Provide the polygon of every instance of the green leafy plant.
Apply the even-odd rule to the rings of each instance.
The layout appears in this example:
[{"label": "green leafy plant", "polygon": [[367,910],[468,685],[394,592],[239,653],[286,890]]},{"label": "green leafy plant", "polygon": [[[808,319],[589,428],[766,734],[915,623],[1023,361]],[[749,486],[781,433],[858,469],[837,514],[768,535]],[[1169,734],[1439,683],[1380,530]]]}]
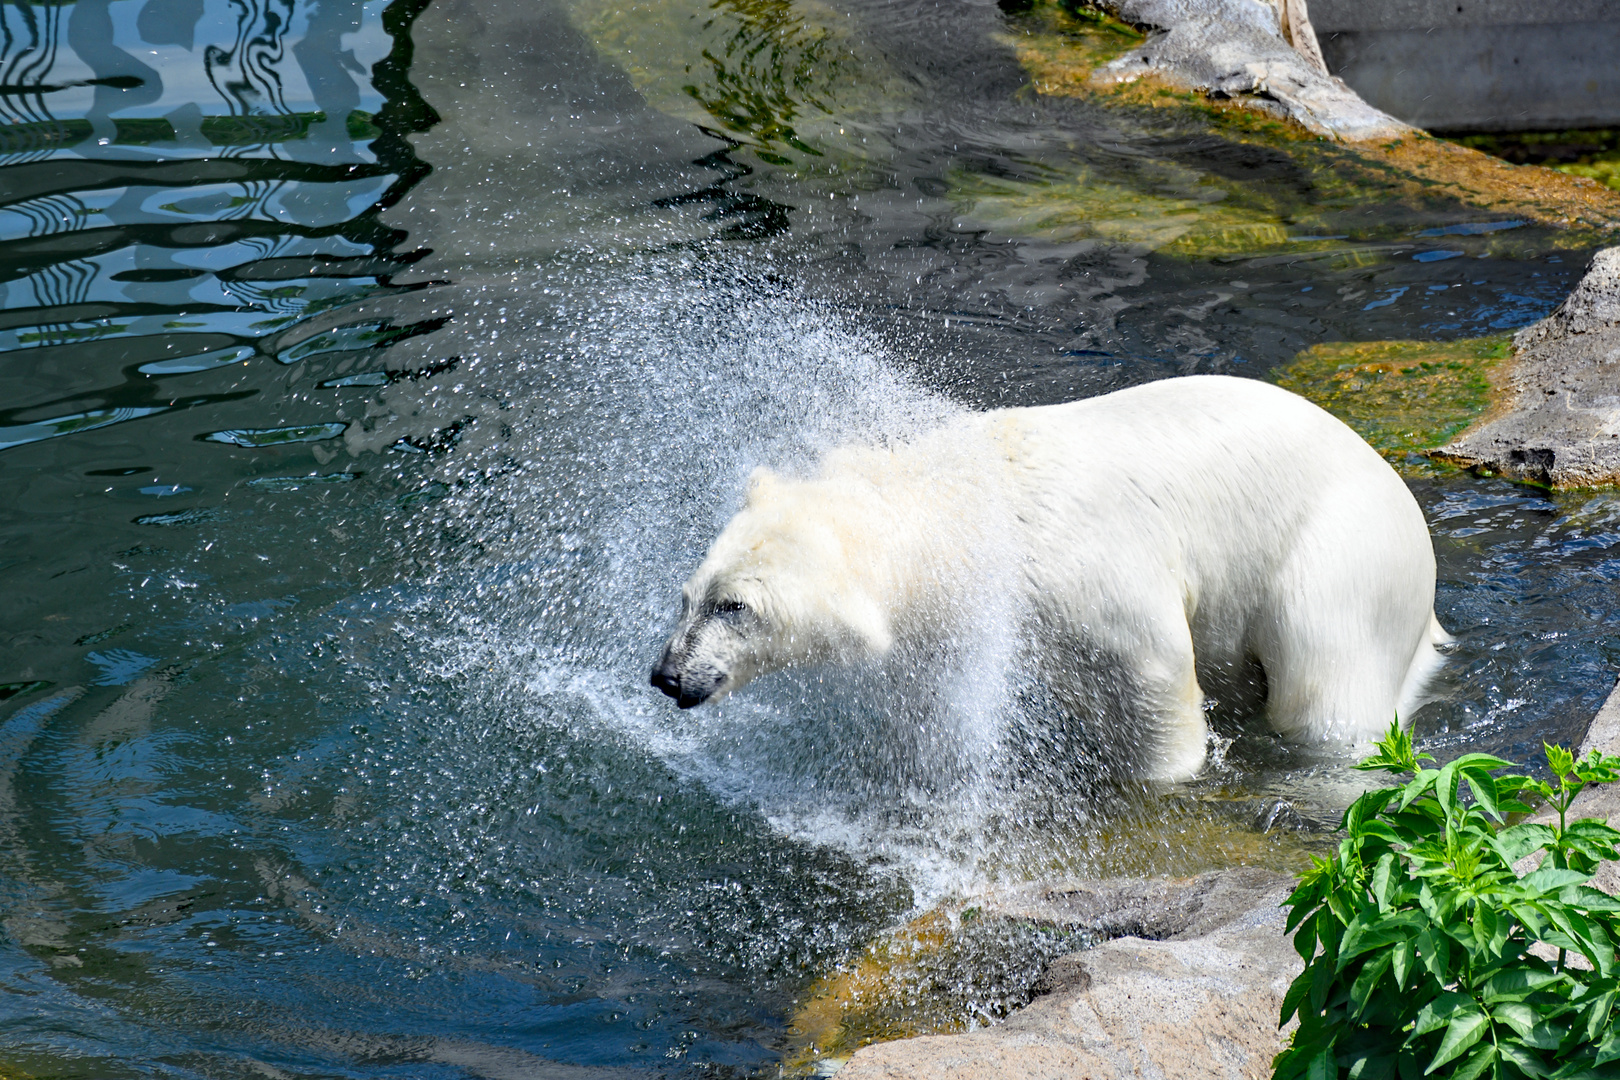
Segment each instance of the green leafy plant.
[{"label": "green leafy plant", "polygon": [[[1620,758],[1593,753],[1579,762],[1565,748],[1544,747],[1553,782],[1501,772],[1512,764],[1487,754],[1467,754],[1435,770],[1407,735],[1394,726],[1359,768],[1410,777],[1402,784],[1370,790],[1347,809],[1337,856],[1315,860],[1287,901],[1289,930],[1306,967],[1285,995],[1280,1023],[1300,1019],[1290,1045],[1274,1061],[1274,1080],[1412,1080],[1429,1075],[1458,1080],[1620,1078],[1620,1035],[1615,1026],[1620,987],[1620,902],[1589,884],[1600,862],[1619,858],[1620,832],[1595,819],[1566,821],[1570,805],[1584,787],[1620,777]],[[1538,799],[1556,811],[1557,825],[1520,820]],[[1538,868],[1520,877],[1513,865],[1536,851],[1545,852]]]}]

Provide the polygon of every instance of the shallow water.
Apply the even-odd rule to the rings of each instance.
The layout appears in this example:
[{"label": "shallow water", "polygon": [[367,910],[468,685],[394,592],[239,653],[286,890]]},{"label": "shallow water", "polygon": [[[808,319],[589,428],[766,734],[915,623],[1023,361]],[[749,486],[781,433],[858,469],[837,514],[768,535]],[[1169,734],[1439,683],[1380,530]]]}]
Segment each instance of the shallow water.
[{"label": "shallow water", "polygon": [[[1355,789],[1344,765],[1240,733],[1205,779],[1163,797],[1104,788],[1021,679],[1009,627],[988,619],[976,676],[921,704],[900,672],[774,676],[715,708],[682,715],[644,684],[680,584],[757,464],[800,467],[837,441],[902,436],[962,407],[1061,400],[1176,373],[1265,374],[1323,338],[1480,337],[1550,311],[1585,265],[1578,242],[1459,205],[1378,203],[1207,123],[1032,94],[1011,42],[1031,27],[985,4],[744,2],[686,5],[84,0],[5,7],[0,190],[0,636],[0,913],[4,1067],[35,1075],[247,1076],[773,1075],[796,996],[831,966],[919,908],[995,881],[1063,873],[1165,872],[1297,858]],[[1436,534],[1440,617],[1460,641],[1418,729],[1440,755],[1481,748],[1525,759],[1543,738],[1575,742],[1612,681],[1620,500],[1457,476],[1412,481]]]}]

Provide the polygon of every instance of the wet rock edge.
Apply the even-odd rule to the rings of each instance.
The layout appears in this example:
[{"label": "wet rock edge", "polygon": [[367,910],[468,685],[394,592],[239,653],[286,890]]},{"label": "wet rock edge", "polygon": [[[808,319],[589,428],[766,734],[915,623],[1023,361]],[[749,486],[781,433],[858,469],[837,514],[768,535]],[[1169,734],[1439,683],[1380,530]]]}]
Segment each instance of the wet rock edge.
[{"label": "wet rock edge", "polygon": [[[1056,958],[1035,990],[1043,995],[996,1027],[961,1034],[925,1036],[863,1047],[838,1073],[840,1080],[978,1080],[1062,1077],[1112,1078],[1162,1076],[1169,1080],[1215,1077],[1248,1080],[1265,1077],[1288,1032],[1275,1026],[1283,994],[1302,965],[1286,933],[1281,903],[1291,889],[1292,876],[1261,869],[1239,868],[1182,879],[1119,879],[1038,884],[1004,892],[985,905],[988,913],[1119,935],[1088,951]],[[1580,750],[1620,754],[1620,688],[1618,684],[1591,723]],[[1620,784],[1583,791],[1571,811],[1576,816],[1605,818],[1620,828]],[[1593,884],[1620,895],[1620,864],[1604,864]]]}]

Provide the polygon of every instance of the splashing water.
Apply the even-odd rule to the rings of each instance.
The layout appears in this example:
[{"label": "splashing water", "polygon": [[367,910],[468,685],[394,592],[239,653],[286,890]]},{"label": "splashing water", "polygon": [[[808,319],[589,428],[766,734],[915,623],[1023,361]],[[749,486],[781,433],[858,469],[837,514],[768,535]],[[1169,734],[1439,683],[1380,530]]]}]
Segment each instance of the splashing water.
[{"label": "splashing water", "polygon": [[[780,673],[712,706],[683,714],[648,688],[646,673],[674,619],[680,583],[739,504],[747,476],[757,466],[805,474],[830,447],[851,443],[889,444],[914,438],[957,414],[960,408],[901,374],[880,347],[817,305],[727,267],[730,285],[710,268],[703,281],[679,284],[692,265],[641,267],[629,283],[607,288],[539,288],[539,295],[597,296],[587,313],[572,299],[499,355],[469,358],[444,389],[459,405],[434,401],[437,415],[472,414],[501,386],[500,416],[511,437],[462,454],[444,479],[456,492],[412,523],[441,565],[454,560],[456,548],[432,537],[477,535],[479,552],[427,581],[412,618],[431,614],[434,630],[415,634],[412,665],[426,665],[446,684],[480,688],[506,726],[544,725],[571,711],[578,732],[629,741],[730,801],[754,808],[786,835],[902,866],[922,901],[968,887],[982,874],[983,826],[1005,801],[1009,723],[1035,690],[1020,675],[1025,647],[1010,589],[997,586],[962,601],[948,641],[897,650],[881,665]],[[437,396],[414,385],[383,404],[391,415],[408,414],[403,395]],[[545,324],[591,326],[593,335],[549,334]],[[529,401],[511,393],[527,382]]]}]

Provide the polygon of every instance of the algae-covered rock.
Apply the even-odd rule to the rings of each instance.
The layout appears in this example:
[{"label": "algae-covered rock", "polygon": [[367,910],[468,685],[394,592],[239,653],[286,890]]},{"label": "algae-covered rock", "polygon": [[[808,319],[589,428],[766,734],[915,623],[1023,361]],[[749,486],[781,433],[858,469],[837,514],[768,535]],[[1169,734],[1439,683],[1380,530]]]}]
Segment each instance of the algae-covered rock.
[{"label": "algae-covered rock", "polygon": [[1513,353],[1511,338],[1504,336],[1448,342],[1384,341],[1321,344],[1304,351],[1274,378],[1278,385],[1307,397],[1347,423],[1385,457],[1398,464],[1410,464],[1410,457],[1440,447],[1488,413],[1498,399],[1504,366]]},{"label": "algae-covered rock", "polygon": [[1620,247],[1598,251],[1586,275],[1560,307],[1548,317],[1512,336],[1443,343],[1405,341],[1326,344],[1305,351],[1275,378],[1278,384],[1305,396],[1342,418],[1390,460],[1411,466],[1414,453],[1482,472],[1555,488],[1620,485]]},{"label": "algae-covered rock", "polygon": [[877,939],[811,984],[791,1018],[786,1061],[790,1076],[830,1069],[857,1049],[873,1043],[933,1034],[968,1032],[995,1024],[1032,1000],[1066,986],[1060,958],[1103,939],[1129,934],[1159,937],[1201,933],[1229,921],[1255,883],[1270,883],[1280,869],[1307,866],[1310,856],[1331,849],[1330,824],[1316,831],[1291,816],[1291,805],[1233,788],[1211,786],[1110,802],[1111,822],[1040,821],[1029,824],[1042,832],[1044,856],[1032,862],[1019,854],[1015,837],[997,845],[1007,853],[981,867],[988,879],[1012,882],[947,902]]}]

